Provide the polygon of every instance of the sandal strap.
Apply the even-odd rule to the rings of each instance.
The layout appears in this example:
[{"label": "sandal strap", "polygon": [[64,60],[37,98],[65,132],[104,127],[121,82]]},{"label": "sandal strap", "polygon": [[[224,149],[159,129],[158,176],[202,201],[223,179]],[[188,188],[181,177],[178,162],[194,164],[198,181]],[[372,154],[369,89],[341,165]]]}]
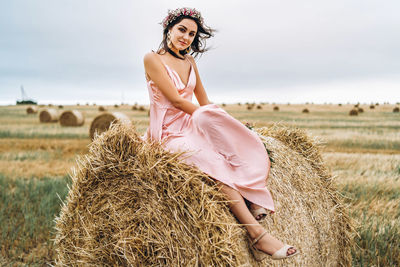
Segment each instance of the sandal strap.
[{"label": "sandal strap", "polygon": [[251,245],[254,246],[266,233],[267,235],[267,231],[264,231],[263,233],[258,236],[258,237],[254,239]]}]

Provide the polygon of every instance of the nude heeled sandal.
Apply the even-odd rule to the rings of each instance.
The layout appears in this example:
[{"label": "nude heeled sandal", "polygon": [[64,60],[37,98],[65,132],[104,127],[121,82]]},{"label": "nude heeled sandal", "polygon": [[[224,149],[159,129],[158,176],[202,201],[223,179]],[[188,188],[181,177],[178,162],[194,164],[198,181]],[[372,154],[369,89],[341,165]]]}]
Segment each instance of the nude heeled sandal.
[{"label": "nude heeled sandal", "polygon": [[263,251],[259,250],[254,246],[267,232],[265,231],[252,241],[250,237],[248,237],[251,244],[250,247],[252,252],[254,256],[257,261],[261,261],[265,259],[268,256],[272,257],[273,260],[285,259],[286,258],[292,257],[298,254],[299,252],[296,248],[296,252],[292,254],[288,255],[287,254],[288,249],[293,248],[295,248],[293,246],[289,245],[286,244],[272,255],[269,254]]}]

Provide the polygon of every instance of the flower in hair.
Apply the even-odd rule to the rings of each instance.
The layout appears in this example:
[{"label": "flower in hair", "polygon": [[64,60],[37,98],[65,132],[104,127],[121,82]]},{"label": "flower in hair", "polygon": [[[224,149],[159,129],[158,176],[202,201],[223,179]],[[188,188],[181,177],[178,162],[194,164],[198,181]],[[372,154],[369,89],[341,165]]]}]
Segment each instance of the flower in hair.
[{"label": "flower in hair", "polygon": [[204,24],[203,23],[204,21],[202,15],[201,17],[201,13],[194,8],[190,8],[185,7],[181,8],[178,8],[174,10],[168,10],[168,14],[163,20],[161,24],[162,24],[164,29],[173,21],[180,16],[184,15],[199,19],[200,23]]}]

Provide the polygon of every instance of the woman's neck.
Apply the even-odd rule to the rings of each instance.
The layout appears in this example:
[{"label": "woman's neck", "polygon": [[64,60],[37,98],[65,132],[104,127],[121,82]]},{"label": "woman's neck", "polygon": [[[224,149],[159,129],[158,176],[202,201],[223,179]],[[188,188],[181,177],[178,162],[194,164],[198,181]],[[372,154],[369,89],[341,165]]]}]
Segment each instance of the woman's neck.
[{"label": "woman's neck", "polygon": [[186,59],[185,58],[185,56],[182,56],[179,52],[179,51],[177,52],[169,48],[166,49],[168,49],[167,52],[168,52],[173,56],[182,60]]}]

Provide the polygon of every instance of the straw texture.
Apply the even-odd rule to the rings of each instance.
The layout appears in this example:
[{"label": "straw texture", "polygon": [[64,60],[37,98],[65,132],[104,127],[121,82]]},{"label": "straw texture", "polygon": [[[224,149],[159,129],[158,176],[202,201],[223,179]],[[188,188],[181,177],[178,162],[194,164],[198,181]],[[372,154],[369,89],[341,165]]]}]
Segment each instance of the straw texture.
[{"label": "straw texture", "polygon": [[128,124],[132,123],[131,122],[128,116],[123,113],[119,112],[113,112],[107,113],[109,112],[105,112],[95,117],[90,126],[89,134],[91,139],[93,140],[95,136],[95,131],[99,134],[107,130],[110,126],[113,121],[119,121]]},{"label": "straw texture", "polygon": [[39,116],[40,122],[44,123],[53,122],[57,122],[59,118],[59,115],[57,110],[53,108],[47,108],[49,109],[42,110],[39,114]]},{"label": "straw texture", "polygon": [[73,181],[67,198],[56,221],[56,236],[55,243],[58,257],[56,263],[60,266],[78,265],[83,266],[272,266],[350,266],[351,225],[337,192],[332,185],[332,178],[325,168],[315,143],[299,130],[275,126],[256,130],[269,150],[274,161],[267,184],[275,199],[276,213],[267,217],[263,224],[268,231],[286,243],[294,245],[301,251],[301,255],[282,261],[273,261],[268,258],[260,263],[255,261],[249,250],[244,227],[239,224],[229,210],[226,199],[209,177],[196,168],[185,164],[179,160],[180,154],[167,153],[159,144],[144,142],[132,126],[121,124],[112,124],[109,130],[96,137],[89,147],[89,153],[78,160],[78,165],[71,176]]},{"label": "straw texture", "polygon": [[69,111],[65,111],[61,114],[60,118],[60,122],[61,126],[81,126],[84,124],[85,118],[84,120],[84,116],[81,111],[75,110],[71,110]]}]

